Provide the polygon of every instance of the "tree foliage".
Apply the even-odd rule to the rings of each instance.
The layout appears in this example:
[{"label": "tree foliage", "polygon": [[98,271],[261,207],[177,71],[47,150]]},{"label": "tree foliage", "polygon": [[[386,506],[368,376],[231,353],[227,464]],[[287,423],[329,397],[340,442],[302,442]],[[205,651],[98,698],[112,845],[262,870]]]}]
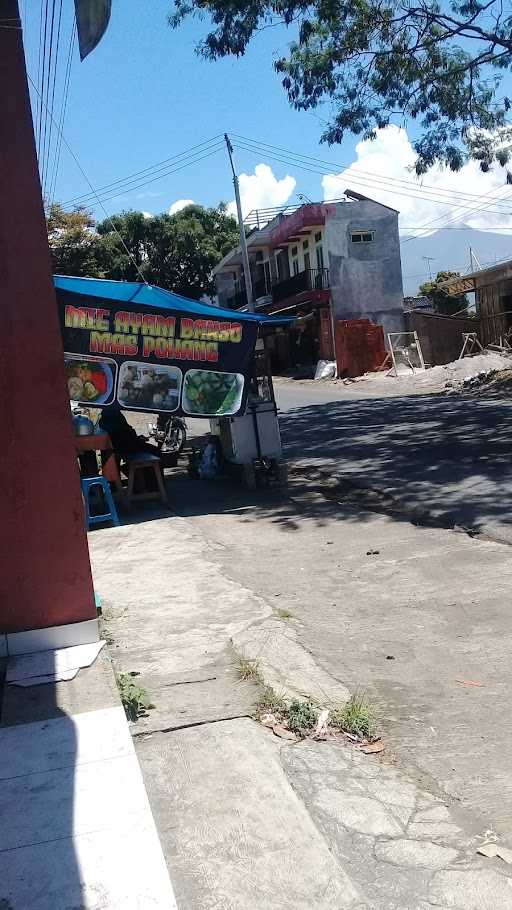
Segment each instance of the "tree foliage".
[{"label": "tree foliage", "polygon": [[445,271],[439,271],[435,279],[427,281],[420,286],[419,290],[420,294],[429,298],[433,303],[436,312],[445,315],[453,315],[462,311],[467,310],[469,303],[467,296],[464,294],[456,297],[448,295],[447,290],[440,285],[450,279],[461,277],[459,272]]},{"label": "tree foliage", "polygon": [[495,159],[506,164],[512,142],[512,130],[505,122],[511,101],[499,93],[501,76],[512,67],[512,11],[509,3],[497,0],[316,0],[174,0],[174,10],[169,19],[174,28],[191,15],[209,15],[213,26],[200,45],[199,51],[210,59],[243,54],[255,33],[280,21],[299,33],[289,48],[288,54],[274,62],[293,107],[306,110],[329,101],[332,113],[322,139],[331,144],[340,142],[348,131],[372,139],[376,130],[394,122],[418,121],[421,133],[415,144],[417,157],[416,172],[423,173],[438,160],[458,171],[468,156],[478,159],[485,171]]},{"label": "tree foliage", "polygon": [[149,217],[140,212],[132,211],[120,213],[96,224],[91,214],[81,207],[67,213],[58,203],[50,207],[47,220],[49,242],[53,260],[54,272],[69,275],[110,278],[117,280],[141,281],[141,275],[148,282],[191,298],[197,299],[215,292],[212,270],[220,260],[238,241],[238,223],[228,214],[225,204],[209,209],[193,204],[173,215],[163,214]]},{"label": "tree foliage", "polygon": [[[191,205],[173,215],[163,214],[148,218],[137,212],[123,213],[100,223],[98,229],[106,256],[104,266],[112,278],[128,280],[140,280],[139,268],[147,281],[186,296],[198,299],[204,294],[213,294],[215,290],[212,270],[220,260],[238,241],[238,229],[236,221],[227,213],[226,206],[222,204],[218,207],[206,209],[198,205]],[[128,257],[127,248],[133,258]]]},{"label": "tree foliage", "polygon": [[47,213],[47,227],[48,239],[52,260],[53,272],[57,274],[102,277],[99,252],[99,239],[95,229],[95,222],[91,214],[84,207],[77,207],[70,212],[66,211],[59,203],[53,203]]}]

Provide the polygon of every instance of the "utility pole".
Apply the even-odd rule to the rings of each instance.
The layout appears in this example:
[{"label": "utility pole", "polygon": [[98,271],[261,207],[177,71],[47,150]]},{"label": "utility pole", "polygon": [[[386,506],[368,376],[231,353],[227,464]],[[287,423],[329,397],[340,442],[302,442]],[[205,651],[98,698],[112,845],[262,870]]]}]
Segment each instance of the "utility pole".
[{"label": "utility pole", "polygon": [[233,178],[237,211],[243,264],[248,310],[254,313],[254,302],[248,252],[243,220],[240,197],[238,177],[235,170],[233,158],[233,148],[227,133],[224,136],[229,157]]},{"label": "utility pole", "polygon": [[[470,259],[470,271],[474,271],[477,269],[481,269],[482,267],[476,255],[470,245],[469,249]],[[476,269],[474,268],[476,263]]]},{"label": "utility pole", "polygon": [[430,280],[432,281],[432,276],[430,263],[436,259],[433,257],[423,256],[422,259],[427,262]]}]

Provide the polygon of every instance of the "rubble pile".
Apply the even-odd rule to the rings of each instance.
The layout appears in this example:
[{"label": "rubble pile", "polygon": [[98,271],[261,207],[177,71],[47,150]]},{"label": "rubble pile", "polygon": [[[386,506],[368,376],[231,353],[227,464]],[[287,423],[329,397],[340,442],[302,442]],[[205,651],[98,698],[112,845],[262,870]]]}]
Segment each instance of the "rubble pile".
[{"label": "rubble pile", "polygon": [[474,376],[468,377],[462,382],[462,391],[474,393],[480,395],[491,395],[498,394],[512,396],[512,363],[508,369],[500,370],[495,370],[488,372],[482,371]]}]

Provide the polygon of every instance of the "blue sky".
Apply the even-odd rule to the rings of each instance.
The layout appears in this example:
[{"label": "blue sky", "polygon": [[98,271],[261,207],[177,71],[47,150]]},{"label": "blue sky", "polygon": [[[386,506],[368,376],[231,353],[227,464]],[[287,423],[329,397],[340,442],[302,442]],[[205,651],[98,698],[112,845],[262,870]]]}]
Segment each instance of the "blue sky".
[{"label": "blue sky", "polygon": [[[174,32],[165,21],[172,0],[150,0],[151,12],[140,13],[141,0],[114,0],[110,26],[100,45],[82,64],[75,52],[64,134],[94,186],[99,186],[168,157],[224,131],[232,131],[309,154],[344,161],[340,150],[333,151],[319,145],[322,126],[316,116],[291,110],[271,61],[292,37],[279,28],[261,32],[244,58],[208,63],[197,56],[193,49],[205,26],[190,22]],[[112,209],[131,206],[154,212],[166,210],[176,198],[193,198],[204,204],[216,204],[220,199],[230,200],[233,195],[227,156],[221,154],[152,185],[146,189],[111,202]],[[64,201],[88,189],[69,153],[63,151],[56,196]],[[39,5],[31,0],[27,4],[26,51],[32,78],[37,71],[37,53],[39,30]],[[321,177],[304,173],[296,190],[321,199]],[[263,157],[242,151],[236,153],[238,170],[250,173]],[[68,44],[70,8],[61,32],[65,48]],[[273,162],[275,176],[284,177],[291,169]],[[351,162],[355,141],[347,143],[342,154]],[[55,110],[59,108],[58,86]]]},{"label": "blue sky", "polygon": [[[347,185],[400,209],[402,229],[449,220],[459,192],[480,194],[503,191],[505,172],[483,175],[473,162],[456,175],[436,169],[423,180],[438,191],[455,194],[445,205],[422,197],[422,191],[407,194],[407,184],[401,193],[373,182],[366,184],[364,175],[356,175],[357,169],[381,177],[412,181],[410,166],[415,158],[406,134],[396,129],[384,131],[374,143],[361,143],[349,136],[341,146],[333,148],[320,144],[322,109],[310,114],[291,109],[271,62],[285,49],[293,34],[281,28],[266,29],[253,41],[245,57],[208,63],[194,53],[195,44],[206,31],[207,23],[189,22],[174,32],[166,21],[172,0],[113,0],[110,26],[100,45],[82,64],[75,50],[64,134],[91,182],[96,188],[176,154],[221,132],[233,132],[331,161],[338,177],[326,178],[274,161],[267,154],[235,150],[245,208],[298,201],[298,192],[313,200],[340,195]],[[154,213],[165,211],[177,200],[190,199],[209,206],[234,198],[226,153],[222,151],[196,165],[105,203],[108,213],[132,208]],[[21,0],[28,67],[33,79],[37,80],[40,1]],[[63,148],[55,198],[64,202],[89,190],[72,157]],[[62,77],[70,31],[73,3],[65,0],[61,40],[61,68],[57,83],[55,114],[60,110]],[[511,216],[481,211],[471,218],[471,211],[460,211],[460,219],[482,228],[512,223]],[[357,168],[348,175],[339,172],[355,161]],[[104,215],[97,204],[91,206],[99,219]]]}]

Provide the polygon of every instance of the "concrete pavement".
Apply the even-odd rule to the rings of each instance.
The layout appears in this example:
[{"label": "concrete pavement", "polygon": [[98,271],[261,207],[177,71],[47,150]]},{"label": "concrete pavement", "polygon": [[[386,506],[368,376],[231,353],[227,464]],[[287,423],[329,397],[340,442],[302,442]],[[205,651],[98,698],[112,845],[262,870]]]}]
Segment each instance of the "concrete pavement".
[{"label": "concrete pavement", "polygon": [[[291,497],[275,493],[248,493],[226,482],[190,481],[175,471],[169,481],[173,515],[147,509],[148,521],[90,534],[95,582],[104,599],[109,647],[119,670],[139,672],[156,708],[131,728],[181,909],[330,907],[424,910],[433,906],[462,910],[510,907],[512,892],[509,868],[499,860],[477,857],[476,850],[493,829],[503,843],[512,845],[510,752],[512,731],[506,718],[511,673],[506,653],[508,549],[447,531],[433,531],[333,503],[301,483],[292,484]],[[248,717],[258,694],[251,683],[240,683],[233,670],[237,651],[258,660],[265,679],[293,694],[314,695],[322,703],[342,702],[349,690],[366,689],[379,706],[387,750],[382,760],[361,755],[345,744],[280,742]]]},{"label": "concrete pavement", "polygon": [[363,383],[352,386],[297,383],[283,380],[276,385],[285,454],[297,464],[321,469],[331,476],[339,476],[390,494],[409,508],[426,513],[448,528],[456,524],[512,543],[510,503],[512,496],[512,402],[496,397],[482,399],[461,395],[398,395],[401,380],[391,380],[389,391],[379,397],[370,397]]}]

